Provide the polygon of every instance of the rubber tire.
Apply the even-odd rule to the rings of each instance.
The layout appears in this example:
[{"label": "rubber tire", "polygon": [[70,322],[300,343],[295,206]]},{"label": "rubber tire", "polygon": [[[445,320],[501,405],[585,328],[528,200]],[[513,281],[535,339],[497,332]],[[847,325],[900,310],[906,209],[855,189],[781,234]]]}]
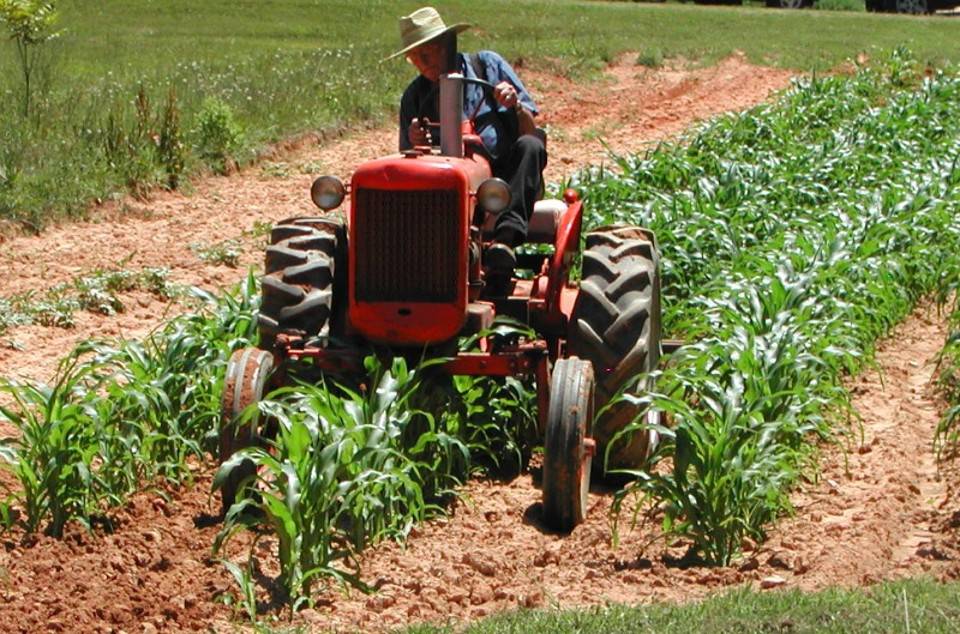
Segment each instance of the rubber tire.
[{"label": "rubber tire", "polygon": [[912,0],[917,5],[923,5],[915,7],[920,10],[907,10],[905,6],[907,4],[902,0],[889,0],[889,4],[891,11],[905,15],[926,15],[932,13],[929,0]]},{"label": "rubber tire", "polygon": [[[597,382],[596,406],[598,410],[607,404],[628,380],[640,373],[656,370],[660,355],[661,320],[659,258],[653,234],[644,228],[626,226],[611,226],[597,229],[586,236],[580,291],[571,317],[568,344],[571,353],[592,362]],[[603,476],[605,458],[607,468],[636,467],[646,460],[657,438],[654,433],[636,434],[627,441],[622,440],[606,454],[613,436],[641,414],[639,407],[624,400],[610,408],[595,421],[593,432],[597,445],[596,475]]]},{"label": "rubber tire", "polygon": [[331,326],[331,316],[337,303],[343,304],[346,281],[346,230],[342,221],[316,217],[297,217],[283,220],[271,230],[271,244],[265,252],[265,274],[261,279],[261,303],[258,321],[261,348],[273,349],[277,334],[283,333],[311,338],[328,336]]},{"label": "rubber tire", "polygon": [[546,524],[557,531],[568,532],[584,521],[586,515],[591,471],[592,451],[587,448],[591,423],[594,417],[595,389],[592,365],[587,361],[573,357],[559,360],[555,364],[550,384],[550,400],[545,434],[542,488],[543,517]]},{"label": "rubber tire", "polygon": [[[238,419],[248,407],[261,400],[274,368],[273,355],[265,350],[249,347],[234,351],[228,363],[221,400],[221,417],[218,459],[221,465],[240,449],[260,444],[260,418],[258,412],[242,425],[237,424]],[[220,489],[223,515],[235,502],[241,483],[256,473],[253,461],[246,460],[232,470]]]}]

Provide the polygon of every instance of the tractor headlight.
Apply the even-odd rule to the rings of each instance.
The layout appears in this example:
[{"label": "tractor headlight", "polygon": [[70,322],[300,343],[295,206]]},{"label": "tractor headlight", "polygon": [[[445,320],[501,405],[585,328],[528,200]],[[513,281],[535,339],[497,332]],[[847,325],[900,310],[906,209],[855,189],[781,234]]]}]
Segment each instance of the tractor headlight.
[{"label": "tractor headlight", "polygon": [[477,191],[477,195],[478,201],[482,208],[488,212],[495,214],[502,212],[511,203],[511,193],[508,185],[504,180],[494,177],[486,180],[481,184]]},{"label": "tractor headlight", "polygon": [[321,176],[314,181],[311,187],[311,197],[313,202],[321,209],[325,211],[329,211],[338,207],[342,202],[346,194],[346,190],[341,180],[334,176]]}]

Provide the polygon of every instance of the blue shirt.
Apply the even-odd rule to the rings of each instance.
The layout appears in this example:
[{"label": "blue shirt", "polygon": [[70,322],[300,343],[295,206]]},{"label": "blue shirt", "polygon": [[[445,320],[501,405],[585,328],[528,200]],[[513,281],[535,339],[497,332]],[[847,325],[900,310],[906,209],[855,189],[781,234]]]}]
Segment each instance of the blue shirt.
[{"label": "blue shirt", "polygon": [[[467,83],[464,88],[464,119],[473,118],[478,126],[477,132],[480,136],[488,153],[495,158],[517,139],[511,137],[508,128],[503,125],[502,118],[516,116],[509,109],[499,105],[485,87]],[[408,129],[412,119],[423,116],[434,122],[439,120],[437,109],[439,94],[438,86],[422,75],[418,75],[405,90],[401,99],[399,122],[399,147],[401,151],[410,148]],[[482,79],[494,85],[506,80],[516,88],[521,105],[536,116],[538,109],[520,79],[507,61],[494,51],[484,50],[472,55],[479,57],[485,76],[479,77],[465,54],[458,53],[459,70],[465,77]],[[501,116],[492,116],[492,104]],[[439,135],[434,134],[434,143],[439,144]]]}]

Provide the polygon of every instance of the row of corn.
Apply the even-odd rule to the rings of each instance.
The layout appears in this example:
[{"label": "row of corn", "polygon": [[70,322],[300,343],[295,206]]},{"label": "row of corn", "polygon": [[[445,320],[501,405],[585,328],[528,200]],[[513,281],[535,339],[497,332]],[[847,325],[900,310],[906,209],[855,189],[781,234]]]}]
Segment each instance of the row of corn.
[{"label": "row of corn", "polygon": [[[800,82],[773,104],[717,120],[690,137],[638,157],[620,159],[619,173],[590,172],[580,176],[594,225],[622,221],[654,228],[663,254],[665,330],[693,342],[667,364],[649,401],[671,415],[672,425],[659,430],[665,441],[620,501],[640,497],[642,510],[661,518],[668,533],[689,538],[694,553],[720,563],[734,557],[743,537],[760,538],[771,519],[790,508],[786,492],[812,457],[811,435],[826,436],[845,415],[846,396],[839,379],[868,360],[872,345],[923,296],[941,289],[960,248],[960,226],[955,219],[960,179],[960,82],[950,73],[925,78],[903,51],[851,77],[813,78]],[[282,583],[292,603],[309,600],[313,582],[326,576],[360,584],[353,560],[360,548],[385,537],[403,538],[413,525],[442,508],[455,486],[480,465],[506,461],[521,465],[529,454],[535,397],[521,382],[458,377],[427,390],[418,388],[433,377],[429,366],[410,369],[400,360],[386,367],[370,360],[368,380],[360,386],[300,386],[273,394],[259,406],[278,425],[273,450],[249,449],[243,455],[261,465],[259,494],[239,501],[226,519],[218,547],[252,520],[268,528],[277,541]],[[223,369],[229,352],[252,341],[253,281],[242,293],[209,300],[198,314],[176,320],[143,344],[85,344],[65,361],[53,386],[6,381],[3,418],[19,427],[19,436],[0,443],[0,458],[15,477],[0,508],[5,525],[60,534],[68,521],[101,521],[133,491],[165,481],[187,481],[215,447]],[[239,580],[250,578],[232,563]]]},{"label": "row of corn", "polygon": [[[924,296],[942,292],[955,274],[960,238],[960,82],[953,73],[911,74],[909,57],[897,51],[887,63],[848,78],[811,79],[798,85],[776,104],[715,122],[690,142],[644,158],[623,161],[624,176],[639,184],[650,178],[662,186],[664,174],[672,174],[672,188],[638,186],[608,197],[597,209],[597,223],[614,220],[625,202],[658,233],[664,258],[665,332],[692,341],[662,371],[652,405],[670,414],[674,424],[659,430],[665,442],[619,500],[639,500],[634,510],[660,519],[666,534],[688,538],[691,556],[725,564],[736,555],[744,538],[762,539],[768,523],[789,509],[789,487],[811,463],[814,435],[829,436],[850,412],[840,379],[869,360],[873,345]],[[717,139],[739,138],[741,143],[727,146]],[[617,176],[606,178],[611,190],[619,187]],[[827,130],[818,125],[825,117],[831,121]]]}]

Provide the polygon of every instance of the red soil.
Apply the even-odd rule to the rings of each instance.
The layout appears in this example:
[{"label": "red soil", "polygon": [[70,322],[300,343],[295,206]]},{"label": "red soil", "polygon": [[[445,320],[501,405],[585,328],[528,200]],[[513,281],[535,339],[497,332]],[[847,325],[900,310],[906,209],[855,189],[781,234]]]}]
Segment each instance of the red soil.
[{"label": "red soil", "polygon": [[[960,482],[956,469],[940,479],[929,448],[940,407],[931,392],[932,357],[944,340],[945,321],[928,308],[916,311],[881,347],[877,357],[885,380],[870,372],[852,382],[855,409],[862,416],[863,438],[850,439],[847,454],[839,447],[824,447],[822,478],[803,486],[794,497],[798,513],[772,529],[770,541],[733,566],[724,568],[682,567],[674,563],[684,544],[665,546],[652,527],[622,527],[620,548],[610,545],[610,495],[593,494],[589,520],[566,538],[544,532],[537,523],[539,491],[529,474],[508,483],[469,482],[450,516],[417,528],[406,545],[384,544],[363,555],[364,579],[380,589],[372,597],[331,589],[318,595],[318,607],[300,613],[296,620],[320,628],[379,630],[415,621],[475,618],[507,607],[598,604],[613,601],[684,600],[739,582],[813,589],[834,584],[857,584],[924,571],[957,576],[960,496],[944,482]],[[232,630],[233,611],[220,600],[237,589],[222,565],[211,558],[211,546],[219,526],[210,522],[209,475],[204,471],[192,489],[139,495],[118,515],[119,527],[113,535],[72,530],[62,541],[7,534],[0,555],[0,618],[4,631],[143,631]],[[97,222],[57,227],[40,236],[9,239],[0,253],[8,271],[0,295],[40,289],[128,258],[125,267],[168,266],[175,281],[211,288],[232,284],[243,275],[237,270],[202,263],[187,245],[236,238],[244,243],[241,266],[259,266],[260,246],[242,233],[256,222],[309,212],[307,165],[346,176],[353,165],[392,149],[392,129],[357,131],[319,147],[312,143],[281,155],[273,168],[259,166],[228,178],[208,178],[196,183],[193,193],[157,193],[150,201],[125,201],[116,209],[96,214]],[[789,73],[751,66],[736,56],[703,70],[649,70],[624,60],[609,69],[602,84],[579,85],[529,68],[522,71],[539,101],[551,133],[548,179],[559,180],[582,166],[606,160],[600,137],[617,152],[637,151],[720,112],[748,107],[787,85]],[[140,337],[161,322],[165,311],[181,310],[142,293],[124,297],[129,310],[112,318],[81,313],[75,330],[21,327],[2,337],[26,348],[22,352],[0,346],[0,375],[49,379],[58,358],[79,340],[92,336]],[[264,574],[276,575],[270,540],[262,540],[257,552]],[[230,548],[232,558],[244,559],[249,540]]]}]

